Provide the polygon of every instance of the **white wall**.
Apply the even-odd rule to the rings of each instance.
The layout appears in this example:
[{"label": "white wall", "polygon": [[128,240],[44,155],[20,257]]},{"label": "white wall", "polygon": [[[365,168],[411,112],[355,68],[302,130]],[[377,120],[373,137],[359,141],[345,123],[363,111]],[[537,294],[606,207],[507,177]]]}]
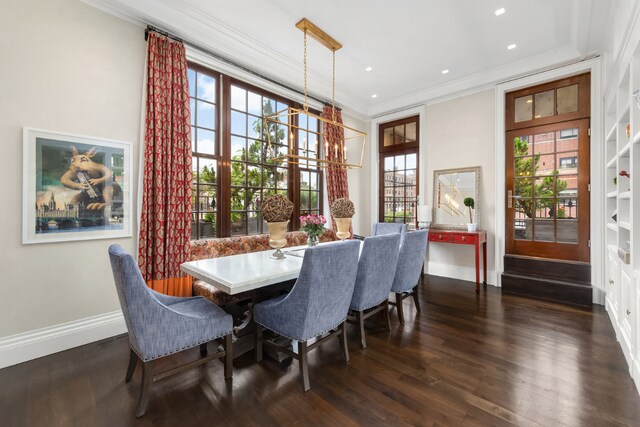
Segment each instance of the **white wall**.
[{"label": "white wall", "polygon": [[[369,208],[372,188],[370,179],[372,166],[369,160],[371,147],[371,135],[367,135],[367,139],[364,149],[364,156],[363,167],[359,169],[349,169],[347,172],[350,198],[354,203],[356,212],[352,220],[353,232],[359,235],[369,235],[371,227],[372,214]],[[344,124],[353,128],[366,132],[369,128],[369,123],[343,113],[343,120]],[[348,160],[351,163],[360,163],[360,152],[357,153],[352,150],[347,152]],[[327,214],[329,211],[329,205],[325,204]]]},{"label": "white wall", "polygon": [[[494,155],[495,143],[495,90],[489,90],[426,106],[426,129],[422,130],[426,136],[426,150],[419,155],[426,156],[427,168],[426,173],[421,171],[421,183],[426,183],[428,205],[433,206],[433,170],[477,166],[481,166],[481,178],[480,195],[477,202],[480,209],[480,221],[479,228],[487,231],[488,242],[487,246],[488,282],[492,284],[496,283],[494,263],[495,209],[495,171],[496,167]],[[465,280],[475,280],[474,246],[429,243],[428,273],[458,278]]]},{"label": "white wall", "polygon": [[[27,245],[21,244],[22,162],[22,127],[27,126],[131,142],[134,165],[133,176],[137,177],[137,167],[145,46],[143,29],[75,0],[23,0],[3,3],[0,21],[3,35],[0,39],[0,55],[2,62],[0,85],[0,139],[3,149],[0,157],[3,207],[0,222],[0,338],[15,334],[120,310],[108,260],[107,247],[117,242],[130,251],[134,249],[135,238]],[[138,234],[134,223],[133,235]]]}]

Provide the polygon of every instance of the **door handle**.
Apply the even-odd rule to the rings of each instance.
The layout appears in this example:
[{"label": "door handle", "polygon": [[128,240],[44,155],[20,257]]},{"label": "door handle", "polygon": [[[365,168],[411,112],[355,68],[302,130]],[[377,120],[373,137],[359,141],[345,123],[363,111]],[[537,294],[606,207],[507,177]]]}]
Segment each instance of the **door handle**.
[{"label": "door handle", "polygon": [[513,199],[520,199],[520,196],[518,195],[514,196],[512,190],[508,190],[507,193],[507,207],[509,208],[513,208]]}]

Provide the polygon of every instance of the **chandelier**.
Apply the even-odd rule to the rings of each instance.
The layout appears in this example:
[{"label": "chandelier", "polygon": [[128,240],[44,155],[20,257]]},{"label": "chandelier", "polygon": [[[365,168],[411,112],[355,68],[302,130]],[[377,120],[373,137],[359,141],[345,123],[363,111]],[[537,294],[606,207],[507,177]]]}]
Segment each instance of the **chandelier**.
[{"label": "chandelier", "polygon": [[[308,162],[315,163],[322,168],[332,166],[346,169],[361,168],[363,164],[366,141],[366,133],[336,121],[335,96],[336,66],[336,51],[342,48],[342,45],[314,24],[304,17],[295,26],[304,33],[304,103],[302,109],[295,107],[289,107],[264,117],[264,122],[269,149],[273,162],[280,163],[298,164]],[[309,112],[307,80],[307,35],[309,35],[327,48],[332,51],[332,57],[333,65],[331,117],[325,117]],[[309,130],[299,125],[300,119],[303,115],[317,119],[320,124],[329,124],[334,126],[344,133],[344,138],[340,140],[340,144],[329,141],[328,135],[325,135],[323,129],[320,130],[323,143],[315,142],[315,150],[316,158],[298,154],[309,152],[300,148],[300,143],[297,130]],[[286,152],[276,157],[274,147],[275,141],[278,137],[277,132],[271,132],[271,129],[285,129],[289,137]],[[348,161],[348,157],[358,159],[359,163]]]}]

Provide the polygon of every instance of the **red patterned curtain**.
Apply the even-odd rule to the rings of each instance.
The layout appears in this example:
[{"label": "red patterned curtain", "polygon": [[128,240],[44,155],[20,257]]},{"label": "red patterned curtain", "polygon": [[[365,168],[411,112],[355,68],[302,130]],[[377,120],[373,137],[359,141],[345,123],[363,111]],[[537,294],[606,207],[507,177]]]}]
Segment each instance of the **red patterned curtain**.
[{"label": "red patterned curtain", "polygon": [[[323,121],[323,131],[326,147],[325,159],[333,161],[344,162],[344,129],[338,126]],[[347,174],[347,170],[342,167],[328,165],[326,172],[326,179],[329,207],[336,199],[349,197]],[[341,111],[326,105],[324,105],[322,116],[341,124],[343,123]],[[333,231],[337,230],[335,221],[331,214]]]},{"label": "red patterned curtain", "polygon": [[148,43],[146,97],[146,113],[144,143],[144,168],[142,206],[140,225],[138,263],[148,286],[161,293],[177,296],[192,296],[191,278],[180,272],[180,264],[188,259],[191,228],[191,185],[192,181],[191,156],[190,104],[185,49],[183,44],[154,32],[148,32]]}]

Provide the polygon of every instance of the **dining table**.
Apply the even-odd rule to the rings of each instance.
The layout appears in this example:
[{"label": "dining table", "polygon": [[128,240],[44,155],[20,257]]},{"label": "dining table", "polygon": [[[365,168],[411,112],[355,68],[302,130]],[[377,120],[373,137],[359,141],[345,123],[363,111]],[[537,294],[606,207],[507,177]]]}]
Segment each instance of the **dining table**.
[{"label": "dining table", "polygon": [[191,261],[181,264],[182,271],[205,282],[230,295],[236,295],[240,293],[256,290],[292,280],[298,277],[303,262],[304,252],[307,248],[307,245],[288,248],[284,250],[285,258],[281,259],[273,259],[273,250],[264,251]]},{"label": "dining table", "polygon": [[[234,324],[238,324],[234,329],[234,358],[253,350],[255,346],[254,338],[253,305],[259,302],[289,291],[300,273],[307,245],[288,248],[283,250],[285,257],[281,259],[273,258],[274,250],[264,251],[191,261],[181,264],[180,270],[209,284],[230,295],[235,295],[248,292],[250,297],[244,306],[240,310],[236,307],[225,307],[234,317]],[[282,362],[291,359],[281,353],[267,353],[269,356]]]}]

